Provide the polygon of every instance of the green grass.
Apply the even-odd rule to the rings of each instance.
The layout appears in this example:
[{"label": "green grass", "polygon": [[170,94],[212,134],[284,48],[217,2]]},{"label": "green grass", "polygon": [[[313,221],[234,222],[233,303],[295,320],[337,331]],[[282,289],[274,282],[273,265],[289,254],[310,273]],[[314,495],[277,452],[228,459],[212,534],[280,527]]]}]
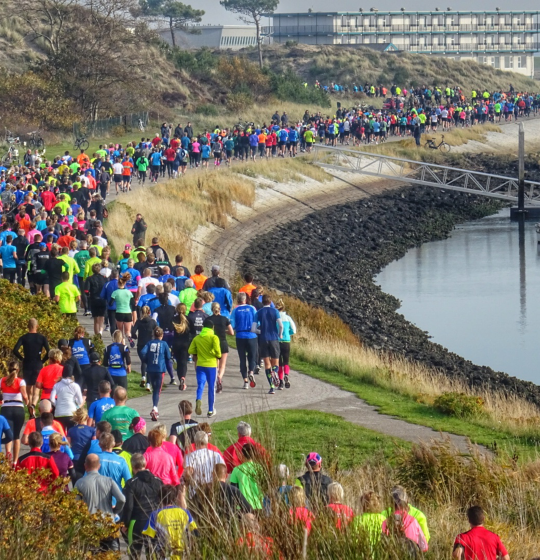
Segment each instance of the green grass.
[{"label": "green grass", "polygon": [[223,450],[237,440],[236,426],[241,419],[252,424],[252,437],[263,444],[267,449],[274,448],[277,461],[285,462],[290,467],[301,468],[308,453],[316,451],[323,457],[323,464],[326,470],[333,471],[351,468],[377,456],[390,459],[397,446],[406,447],[408,443],[353,424],[336,415],[317,411],[305,410],[276,410],[219,422],[212,424],[212,442]]},{"label": "green grass", "polygon": [[540,442],[536,437],[518,436],[498,428],[494,425],[482,424],[478,421],[467,420],[449,416],[437,411],[434,407],[418,402],[411,398],[365,382],[359,379],[353,378],[334,370],[329,370],[292,357],[291,362],[291,367],[296,370],[320,380],[327,382],[353,393],[364,400],[370,405],[377,406],[380,413],[397,417],[412,423],[430,427],[435,430],[447,432],[468,437],[473,442],[493,449],[495,444],[497,449],[512,454],[516,453],[520,459],[535,457],[538,453]]},{"label": "green grass", "polygon": [[146,395],[151,395],[145,389],[139,386],[141,375],[139,372],[132,371],[128,376],[128,398],[132,399]]}]

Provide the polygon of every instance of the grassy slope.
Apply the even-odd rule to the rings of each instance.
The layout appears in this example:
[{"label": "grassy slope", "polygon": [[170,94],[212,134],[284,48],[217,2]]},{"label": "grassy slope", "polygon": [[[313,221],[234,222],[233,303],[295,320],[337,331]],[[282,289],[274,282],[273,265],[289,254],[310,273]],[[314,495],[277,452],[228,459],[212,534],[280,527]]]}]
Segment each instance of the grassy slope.
[{"label": "grassy slope", "polygon": [[[491,66],[465,60],[455,61],[448,58],[407,53],[379,53],[369,48],[299,45],[292,48],[277,44],[265,49],[265,63],[276,71],[291,68],[311,84],[317,79],[322,83],[328,84],[332,82],[342,83],[346,85],[370,83],[396,84],[402,87],[413,85],[437,85],[442,87],[458,85],[465,89],[466,95],[470,95],[472,88],[487,87],[491,89],[507,89],[511,82],[517,90],[538,91],[539,82],[517,73],[495,70]],[[254,57],[254,52],[247,56]]]},{"label": "grassy slope", "polygon": [[240,419],[252,424],[254,438],[266,447],[275,449],[277,460],[285,462],[291,466],[301,467],[308,452],[317,451],[323,458],[326,469],[348,469],[378,455],[388,458],[392,455],[396,445],[407,446],[404,442],[352,424],[335,415],[311,410],[277,410],[219,422],[212,424],[212,440],[220,449],[224,449],[237,439],[236,427]]},{"label": "grassy slope", "polygon": [[511,454],[515,452],[522,458],[536,456],[539,442],[536,438],[518,437],[503,429],[499,429],[493,424],[476,422],[469,420],[453,417],[443,414],[432,406],[418,402],[411,397],[382,388],[334,370],[327,369],[293,357],[290,365],[296,370],[326,382],[330,383],[355,394],[370,404],[378,407],[381,413],[401,418],[409,422],[430,427],[436,430],[448,432],[469,437],[473,442],[492,448],[495,443],[497,449],[506,451]]}]

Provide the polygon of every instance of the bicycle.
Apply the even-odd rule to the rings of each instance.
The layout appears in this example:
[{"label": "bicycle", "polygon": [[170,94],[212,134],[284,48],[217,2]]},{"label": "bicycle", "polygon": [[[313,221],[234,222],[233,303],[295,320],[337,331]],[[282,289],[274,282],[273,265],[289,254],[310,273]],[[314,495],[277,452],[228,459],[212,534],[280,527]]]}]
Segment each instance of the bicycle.
[{"label": "bicycle", "polygon": [[20,138],[15,136],[11,131],[6,128],[5,129],[5,142],[10,145],[16,144],[15,145],[21,144],[20,143]]},{"label": "bicycle", "polygon": [[436,144],[436,139],[432,138],[427,141],[424,146],[425,149],[438,149],[442,152],[447,154],[450,150],[450,145],[445,142],[444,141],[444,135],[442,135],[441,138],[441,142],[438,144]]},{"label": "bicycle", "polygon": [[29,147],[40,149],[44,148],[45,144],[44,140],[38,130],[31,132],[27,135],[31,137],[30,138],[28,142]]},{"label": "bicycle", "polygon": [[88,149],[89,145],[89,143],[85,136],[81,136],[76,138],[74,144],[74,149],[84,150]]}]

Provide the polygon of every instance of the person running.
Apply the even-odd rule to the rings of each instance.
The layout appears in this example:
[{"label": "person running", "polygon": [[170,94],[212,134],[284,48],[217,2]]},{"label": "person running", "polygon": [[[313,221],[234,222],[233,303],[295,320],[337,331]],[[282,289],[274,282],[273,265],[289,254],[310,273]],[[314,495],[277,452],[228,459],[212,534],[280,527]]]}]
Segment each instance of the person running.
[{"label": "person running", "polygon": [[328,495],[328,508],[334,515],[336,528],[339,530],[345,529],[353,519],[354,515],[354,511],[347,505],[343,504],[344,498],[344,491],[342,485],[337,482],[332,482],[328,487],[327,491]]},{"label": "person running", "polygon": [[258,351],[257,344],[257,334],[252,331],[252,326],[255,321],[256,310],[253,306],[246,303],[249,295],[245,292],[241,292],[237,294],[237,307],[233,309],[230,320],[236,336],[236,345],[240,363],[240,370],[244,383],[243,389],[247,389],[250,385],[253,389],[256,385],[254,377],[254,373],[257,361],[257,355]]},{"label": "person running", "polygon": [[191,418],[193,411],[192,403],[186,400],[182,400],[178,405],[181,420],[171,425],[169,436],[169,442],[177,445],[183,452],[188,449],[194,439],[194,435],[198,429],[198,422]]},{"label": "person running", "polygon": [[192,340],[188,352],[193,355],[196,366],[197,389],[196,396],[196,415],[202,415],[202,397],[205,385],[208,383],[208,411],[207,416],[211,417],[215,416],[216,412],[214,405],[218,361],[221,356],[221,347],[219,339],[214,332],[214,323],[207,317],[203,323],[203,327],[200,333]]},{"label": "person running", "polygon": [[118,289],[111,294],[111,299],[115,301],[116,305],[116,315],[117,329],[121,332],[124,339],[128,339],[131,345],[131,330],[133,318],[132,313],[134,309],[134,300],[133,293],[127,288],[127,284],[131,277],[129,273],[123,273],[118,281]]},{"label": "person running", "polygon": [[86,334],[84,327],[80,325],[75,328],[75,329],[73,338],[69,340],[68,344],[71,349],[72,355],[78,362],[82,372],[84,374],[85,369],[89,368],[91,363],[90,356],[94,350],[94,344],[89,338],[85,336]]},{"label": "person running", "polygon": [[80,291],[72,282],[69,272],[63,272],[61,276],[62,282],[56,286],[54,292],[55,296],[54,299],[58,304],[61,313],[67,317],[76,317],[78,307],[78,303],[80,300]]},{"label": "person running", "polygon": [[279,378],[279,390],[283,390],[284,386],[287,390],[290,386],[289,376],[290,370],[289,365],[291,336],[296,335],[296,326],[293,320],[285,311],[285,306],[282,300],[280,300],[276,307],[278,309],[280,318],[283,326],[282,337],[280,337],[280,345],[279,368],[278,372]]},{"label": "person running", "polygon": [[55,408],[55,419],[62,424],[66,432],[76,424],[72,418],[74,414],[83,404],[83,398],[80,387],[73,379],[71,369],[64,368],[62,374],[62,378],[53,386],[50,397],[51,402]]},{"label": "person running", "polygon": [[132,422],[135,417],[140,417],[140,414],[132,408],[127,406],[128,395],[126,389],[122,387],[116,387],[113,396],[115,404],[116,405],[103,413],[101,422],[106,422],[110,424],[111,430],[119,430],[121,433],[123,438],[126,439],[133,435],[131,428]]},{"label": "person running", "polygon": [[467,511],[467,516],[471,529],[464,533],[459,534],[454,541],[454,546],[452,554],[452,558],[456,560],[469,560],[492,559],[509,560],[510,557],[500,538],[497,534],[487,530],[484,526],[485,516],[483,509],[479,506],[472,506]]},{"label": "person running", "polygon": [[88,425],[89,416],[85,408],[79,408],[74,412],[72,419],[74,424],[67,432],[67,440],[71,448],[75,461],[78,461],[82,452],[85,447],[96,435],[96,429],[92,426]]},{"label": "person running", "polygon": [[16,465],[19,457],[21,433],[25,420],[25,413],[24,406],[29,404],[25,380],[19,377],[19,363],[15,361],[10,361],[7,370],[7,375],[0,380],[0,388],[3,398],[0,414],[7,422],[12,433],[11,441],[5,443],[7,457]]},{"label": "person running", "polygon": [[30,475],[36,471],[40,471],[37,480],[39,484],[38,492],[44,493],[48,492],[51,484],[59,475],[59,471],[55,461],[51,458],[50,454],[42,452],[41,448],[43,444],[43,436],[38,432],[33,432],[29,435],[28,442],[31,451],[21,456],[16,466],[17,470],[25,470]]},{"label": "person running", "polygon": [[280,351],[279,341],[283,336],[283,327],[279,311],[271,306],[272,303],[270,295],[264,294],[262,298],[263,307],[256,312],[252,327],[252,332],[259,334],[259,355],[264,361],[266,376],[270,387],[269,394],[275,394],[275,388],[279,386],[278,367]]},{"label": "person running", "polygon": [[113,334],[113,343],[106,347],[104,358],[104,362],[107,366],[109,372],[116,386],[120,386],[126,389],[128,388],[128,375],[131,371],[131,361],[130,350],[124,343],[123,335],[120,330],[116,330]]},{"label": "person running", "polygon": [[[54,386],[61,378],[64,368],[62,364],[63,354],[59,349],[52,349],[49,353],[49,365],[42,368],[36,381],[36,386],[37,392],[34,397],[39,398],[39,392],[41,389],[41,399],[51,399],[51,393]],[[37,404],[37,401],[32,404]]]},{"label": "person running", "polygon": [[153,421],[157,421],[159,417],[158,406],[165,373],[166,371],[174,379],[171,351],[167,343],[163,341],[163,331],[159,326],[154,329],[154,335],[153,339],[149,341],[141,351],[141,360],[146,363],[147,378],[152,388],[152,399],[153,407],[150,416]]},{"label": "person running", "polygon": [[234,331],[229,318],[221,315],[221,307],[219,303],[215,302],[211,305],[212,314],[208,319],[214,324],[214,334],[218,337],[220,342],[221,356],[218,362],[218,367],[216,385],[216,393],[222,393],[222,380],[225,373],[226,366],[229,349],[227,339],[227,335],[234,336]]},{"label": "person running", "polygon": [[172,352],[177,364],[177,374],[179,382],[179,390],[183,391],[187,389],[185,378],[187,374],[187,366],[189,358],[189,353],[188,351],[191,340],[190,323],[186,315],[186,306],[180,303],[176,308],[176,312],[172,320],[172,324],[174,332],[172,344]]},{"label": "person running", "polygon": [[307,469],[305,473],[296,479],[295,485],[303,488],[307,499],[313,509],[315,509],[328,504],[328,487],[333,482],[330,477],[322,473],[322,459],[320,455],[314,451],[308,454],[305,462]]},{"label": "person running", "polygon": [[375,491],[370,491],[363,494],[360,499],[362,514],[355,517],[352,522],[352,532],[367,534],[370,546],[372,550],[379,544],[382,534],[382,526],[386,518],[382,512],[382,508],[380,496]]},{"label": "person running", "polygon": [[144,305],[141,310],[141,317],[135,323],[132,329],[132,336],[137,342],[137,353],[141,362],[141,376],[140,387],[146,387],[147,392],[151,392],[151,387],[147,380],[147,369],[146,362],[141,357],[141,351],[153,337],[154,330],[158,326],[155,320],[151,316],[150,306]]},{"label": "person running", "polygon": [[[14,356],[22,362],[22,372],[25,383],[29,401],[29,414],[32,419],[34,416],[34,411],[33,407],[35,386],[39,373],[43,367],[43,362],[46,358],[50,350],[48,341],[46,337],[38,332],[38,322],[34,317],[28,321],[28,332],[19,338],[13,350]],[[22,348],[23,354],[19,353]]]}]

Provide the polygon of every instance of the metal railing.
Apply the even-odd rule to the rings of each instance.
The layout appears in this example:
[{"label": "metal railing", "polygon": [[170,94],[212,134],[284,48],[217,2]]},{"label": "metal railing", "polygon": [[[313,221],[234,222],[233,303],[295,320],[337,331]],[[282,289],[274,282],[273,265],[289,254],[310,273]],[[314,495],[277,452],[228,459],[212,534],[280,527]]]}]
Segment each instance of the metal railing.
[{"label": "metal railing", "polygon": [[490,52],[522,52],[539,50],[540,46],[539,43],[532,43],[511,44],[493,43],[473,43],[449,44],[443,45],[437,44],[399,45],[395,45],[397,49],[409,52],[452,52],[467,51]]},{"label": "metal railing", "polygon": [[[344,149],[315,144],[314,157],[314,162],[324,168],[350,172],[354,172],[375,177],[426,186],[459,191],[513,202],[517,202],[518,188],[518,179],[510,177],[445,166],[372,153],[351,149]],[[540,183],[525,180],[525,203],[529,205],[540,206]]]}]

